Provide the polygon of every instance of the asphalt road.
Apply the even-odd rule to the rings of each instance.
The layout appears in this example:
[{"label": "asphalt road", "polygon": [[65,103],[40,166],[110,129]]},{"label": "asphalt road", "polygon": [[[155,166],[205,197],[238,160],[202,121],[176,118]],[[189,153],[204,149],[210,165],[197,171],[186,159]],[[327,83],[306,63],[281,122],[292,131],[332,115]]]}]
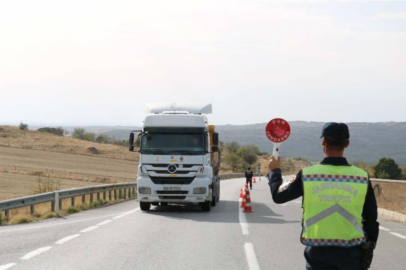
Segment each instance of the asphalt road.
[{"label": "asphalt road", "polygon": [[[221,183],[221,201],[209,212],[202,212],[198,206],[179,206],[153,207],[150,212],[141,212],[136,201],[130,201],[47,221],[31,224],[0,227],[0,270],[39,269],[43,270],[52,269],[172,269],[213,269],[254,270],[265,269],[280,270],[305,269],[305,261],[303,256],[304,246],[298,241],[301,230],[301,199],[278,206],[272,202],[267,181],[263,178],[255,184],[251,194],[253,213],[242,213],[239,198],[240,189],[244,183],[243,179],[226,180]],[[380,236],[373,263],[372,269],[406,270],[406,226],[403,224],[381,221]]]}]

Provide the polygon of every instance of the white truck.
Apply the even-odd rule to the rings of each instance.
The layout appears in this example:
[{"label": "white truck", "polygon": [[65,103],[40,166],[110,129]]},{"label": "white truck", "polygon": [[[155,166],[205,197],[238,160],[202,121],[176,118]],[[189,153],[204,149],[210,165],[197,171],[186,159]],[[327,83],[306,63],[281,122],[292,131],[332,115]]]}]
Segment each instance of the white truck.
[{"label": "white truck", "polygon": [[[218,175],[220,166],[220,153],[218,136],[213,125],[209,125],[206,115],[212,112],[212,104],[202,104],[184,103],[180,104],[172,103],[151,103],[147,105],[147,115],[144,121],[143,128],[138,135],[140,139],[140,154],[137,179],[137,201],[139,201],[141,210],[149,211],[151,206],[174,204],[199,204],[203,211],[210,211],[211,207],[216,205],[220,198],[220,179]],[[129,151],[134,151],[134,139],[136,131],[131,131]]]}]

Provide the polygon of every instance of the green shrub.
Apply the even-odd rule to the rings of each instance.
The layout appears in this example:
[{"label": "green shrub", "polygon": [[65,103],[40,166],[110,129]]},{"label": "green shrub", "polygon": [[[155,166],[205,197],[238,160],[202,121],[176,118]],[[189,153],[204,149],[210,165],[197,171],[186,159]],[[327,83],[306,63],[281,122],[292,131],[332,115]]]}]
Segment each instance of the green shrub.
[{"label": "green shrub", "polygon": [[79,209],[77,207],[71,206],[70,207],[65,210],[65,211],[67,214],[71,214],[78,213],[79,211]]},{"label": "green shrub", "polygon": [[21,122],[19,126],[19,129],[24,131],[25,130],[29,129],[28,128],[28,124],[25,124]]}]

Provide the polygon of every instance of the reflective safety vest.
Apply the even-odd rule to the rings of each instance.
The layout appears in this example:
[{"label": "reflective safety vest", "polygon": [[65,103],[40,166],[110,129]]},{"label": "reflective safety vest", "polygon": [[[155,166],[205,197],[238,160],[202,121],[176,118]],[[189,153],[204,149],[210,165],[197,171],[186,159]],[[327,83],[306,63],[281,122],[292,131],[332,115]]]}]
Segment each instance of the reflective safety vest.
[{"label": "reflective safety vest", "polygon": [[360,245],[366,241],[364,232],[362,226],[362,213],[368,186],[368,174],[364,171],[354,166],[338,166],[317,164],[302,170],[303,174],[302,178],[304,191],[303,198],[303,214],[301,242],[305,245],[312,246],[338,246],[347,247]]}]

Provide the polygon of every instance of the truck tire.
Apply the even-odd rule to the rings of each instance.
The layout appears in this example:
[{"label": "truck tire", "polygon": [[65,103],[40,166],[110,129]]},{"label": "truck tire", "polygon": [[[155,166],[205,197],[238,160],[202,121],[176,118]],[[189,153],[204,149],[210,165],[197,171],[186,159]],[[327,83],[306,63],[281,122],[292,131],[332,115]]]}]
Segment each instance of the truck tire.
[{"label": "truck tire", "polygon": [[140,202],[140,207],[142,211],[149,211],[151,206],[151,203],[147,202]]},{"label": "truck tire", "polygon": [[211,206],[216,206],[216,204],[217,200],[215,196],[212,197]]},{"label": "truck tire", "polygon": [[220,199],[220,177],[219,179],[218,191],[217,198],[217,203]]},{"label": "truck tire", "polygon": [[203,211],[208,212],[211,210],[211,202],[209,201],[205,201],[204,203],[200,203],[200,205]]}]

